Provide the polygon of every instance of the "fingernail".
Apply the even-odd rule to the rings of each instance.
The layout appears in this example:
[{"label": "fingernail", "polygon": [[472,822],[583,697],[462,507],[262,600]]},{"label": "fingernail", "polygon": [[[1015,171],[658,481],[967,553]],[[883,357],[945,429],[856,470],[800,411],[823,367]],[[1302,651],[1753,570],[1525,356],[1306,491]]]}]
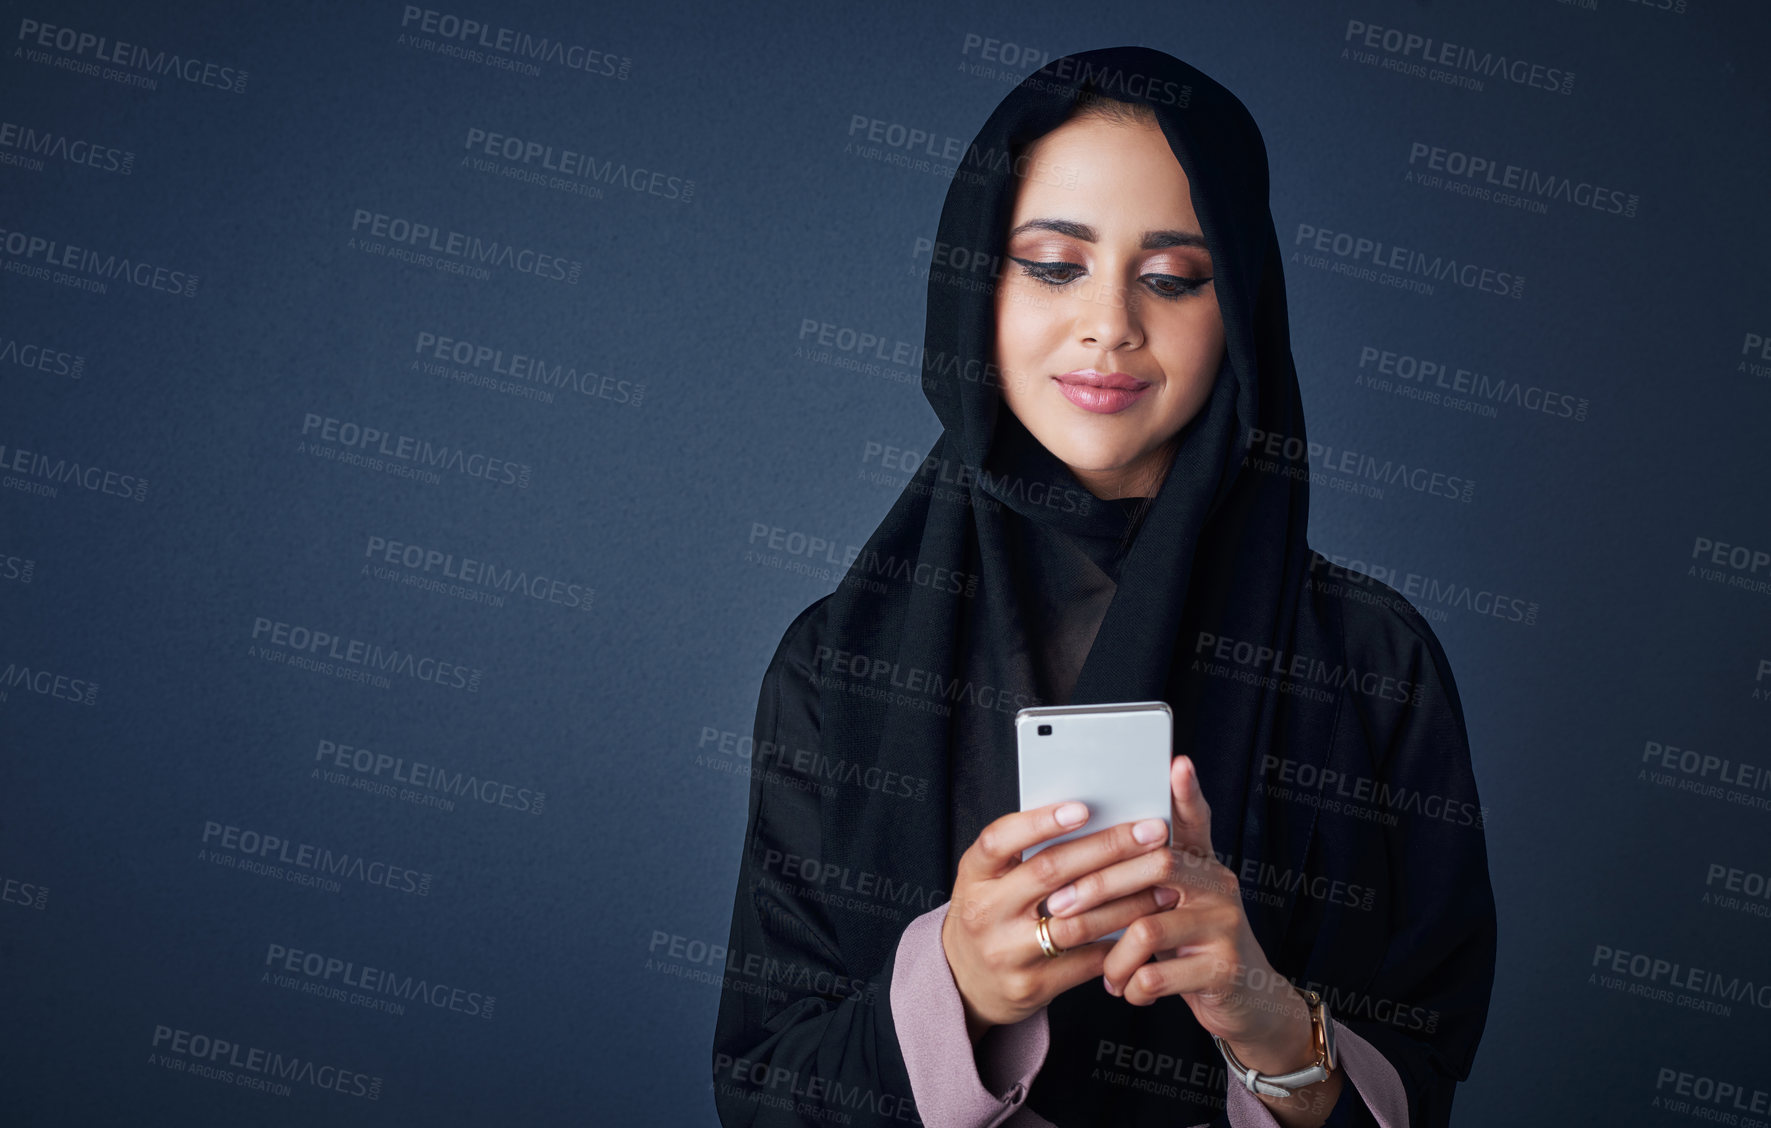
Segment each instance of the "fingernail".
[{"label": "fingernail", "polygon": [[1159,886],[1155,891],[1155,900],[1159,907],[1166,908],[1176,903],[1179,899],[1179,892],[1172,888]]},{"label": "fingernail", "polygon": [[1069,827],[1080,825],[1088,819],[1088,811],[1085,805],[1079,802],[1067,802],[1056,809],[1055,816],[1060,824]]},{"label": "fingernail", "polygon": [[1145,819],[1134,825],[1133,832],[1134,838],[1139,842],[1145,844],[1155,843],[1167,837],[1168,831],[1167,825],[1161,819]]},{"label": "fingernail", "polygon": [[1118,997],[1119,993],[1114,987],[1111,981],[1103,974],[1103,984],[1106,991],[1110,994]]},{"label": "fingernail", "polygon": [[1060,913],[1067,909],[1075,902],[1076,896],[1073,886],[1066,886],[1049,895],[1047,900],[1048,909],[1053,913]]}]

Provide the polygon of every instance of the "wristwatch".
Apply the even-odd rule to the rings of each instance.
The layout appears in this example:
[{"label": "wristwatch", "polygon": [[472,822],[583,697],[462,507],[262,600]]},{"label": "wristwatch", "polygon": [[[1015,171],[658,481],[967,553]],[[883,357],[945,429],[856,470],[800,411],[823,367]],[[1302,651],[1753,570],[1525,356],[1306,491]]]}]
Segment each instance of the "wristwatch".
[{"label": "wristwatch", "polygon": [[1319,993],[1293,985],[1310,1007],[1313,1046],[1317,1060],[1307,1067],[1285,1074],[1263,1075],[1239,1062],[1225,1038],[1214,1035],[1214,1039],[1232,1074],[1252,1093],[1284,1098],[1292,1095],[1293,1089],[1327,1080],[1336,1066],[1333,1031],[1326,1004]]}]

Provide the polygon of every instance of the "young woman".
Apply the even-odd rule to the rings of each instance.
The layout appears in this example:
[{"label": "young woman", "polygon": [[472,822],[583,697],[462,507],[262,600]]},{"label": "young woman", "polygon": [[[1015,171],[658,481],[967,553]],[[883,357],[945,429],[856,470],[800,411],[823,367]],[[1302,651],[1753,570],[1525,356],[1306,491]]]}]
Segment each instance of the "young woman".
[{"label": "young woman", "polygon": [[[723,1124],[1111,1125],[1444,1125],[1485,1026],[1497,933],[1482,822],[1460,703],[1444,653],[1423,618],[1388,586],[1334,569],[1305,543],[1309,468],[1262,137],[1243,104],[1203,73],[1155,49],[1125,47],[1065,56],[1023,80],[981,129],[947,195],[929,273],[923,388],[944,430],[839,587],[792,620],[762,681],[746,835],[713,1050],[715,1104]],[[1175,710],[1171,825],[1101,827],[1020,862],[1022,850],[1087,822],[1075,802],[1019,811],[1013,713],[1024,705],[1160,699]]]}]

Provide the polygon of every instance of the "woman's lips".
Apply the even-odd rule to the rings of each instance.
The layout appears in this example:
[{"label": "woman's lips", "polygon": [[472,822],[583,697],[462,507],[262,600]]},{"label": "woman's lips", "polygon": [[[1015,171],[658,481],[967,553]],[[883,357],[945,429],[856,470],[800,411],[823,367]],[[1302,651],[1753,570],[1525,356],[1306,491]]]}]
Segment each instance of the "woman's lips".
[{"label": "woman's lips", "polygon": [[1087,411],[1106,414],[1117,413],[1132,405],[1154,386],[1121,373],[1103,374],[1092,372],[1077,372],[1054,377],[1061,392],[1070,402]]}]

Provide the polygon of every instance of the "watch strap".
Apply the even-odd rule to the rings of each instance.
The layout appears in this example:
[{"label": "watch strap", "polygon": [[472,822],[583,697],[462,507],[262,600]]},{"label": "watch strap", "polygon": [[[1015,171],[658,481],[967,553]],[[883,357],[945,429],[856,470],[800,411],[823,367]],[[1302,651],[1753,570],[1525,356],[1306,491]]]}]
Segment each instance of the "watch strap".
[{"label": "watch strap", "polygon": [[1263,1074],[1239,1061],[1225,1039],[1214,1034],[1214,1040],[1225,1060],[1231,1074],[1251,1093],[1283,1098],[1291,1096],[1294,1089],[1327,1080],[1336,1066],[1332,1025],[1326,1004],[1317,992],[1295,987],[1309,1005],[1312,1023],[1312,1038],[1318,1059],[1304,1068],[1282,1074]]}]

